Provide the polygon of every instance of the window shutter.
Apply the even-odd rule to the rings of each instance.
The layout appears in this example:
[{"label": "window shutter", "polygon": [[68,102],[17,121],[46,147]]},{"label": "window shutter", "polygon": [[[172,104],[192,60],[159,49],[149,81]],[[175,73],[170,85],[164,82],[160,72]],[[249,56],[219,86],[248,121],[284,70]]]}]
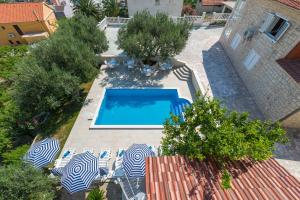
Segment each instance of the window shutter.
[{"label": "window shutter", "polygon": [[280,30],[277,34],[275,40],[276,38],[276,42],[277,41],[282,37],[289,27],[290,25],[290,23],[286,21],[283,26],[282,26]]},{"label": "window shutter", "polygon": [[271,13],[267,13],[267,14],[266,18],[264,22],[261,26],[259,30],[262,32],[268,31],[267,30],[269,27],[273,22],[275,18],[275,15]]},{"label": "window shutter", "polygon": [[238,46],[240,42],[241,38],[241,36],[237,33],[236,33],[231,43],[232,50],[233,48],[235,50]]},{"label": "window shutter", "polygon": [[260,58],[260,54],[259,56],[256,51],[252,49],[249,53],[245,59],[243,63],[247,70],[249,71],[256,65]]}]

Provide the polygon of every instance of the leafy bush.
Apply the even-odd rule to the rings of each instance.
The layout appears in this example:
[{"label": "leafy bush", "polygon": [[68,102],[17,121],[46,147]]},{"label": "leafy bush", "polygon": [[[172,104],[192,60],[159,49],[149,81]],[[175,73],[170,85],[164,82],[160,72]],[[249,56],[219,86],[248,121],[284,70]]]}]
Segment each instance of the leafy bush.
[{"label": "leafy bush", "polygon": [[[273,123],[269,121],[252,120],[248,118],[248,113],[240,113],[233,111],[229,111],[225,108],[220,106],[220,102],[214,99],[210,99],[205,97],[199,97],[190,107],[186,109],[184,114],[185,120],[183,121],[177,116],[173,116],[165,122],[164,127],[162,143],[163,154],[168,155],[178,154],[187,156],[193,159],[199,159],[210,158],[217,161],[224,167],[227,161],[241,160],[246,158],[259,161],[271,158],[275,143],[283,143],[287,141],[284,131],[278,123]],[[227,188],[228,179],[228,174],[223,174],[223,180]]]},{"label": "leafy bush", "polygon": [[110,17],[115,17],[119,16],[120,12],[119,4],[117,0],[103,0],[102,3],[102,12],[105,16]]},{"label": "leafy bush", "polygon": [[176,23],[170,18],[167,15],[159,13],[155,16],[152,16],[148,11],[144,11],[137,14],[124,26],[119,30],[117,43],[118,43],[120,49],[122,49],[130,56],[144,61],[149,64],[152,59],[158,57],[164,59],[175,55],[181,52],[183,48],[184,48],[188,38],[191,25],[184,21]]},{"label": "leafy bush", "polygon": [[162,146],[164,154],[175,154],[186,155],[192,158],[197,158],[201,159],[211,157],[219,161],[232,160],[239,160],[245,158],[249,158],[255,160],[262,160],[270,158],[274,149],[274,143],[286,141],[285,131],[280,127],[278,123],[273,123],[269,121],[250,120],[247,113],[240,113],[233,111],[229,111],[225,108],[221,106],[219,101],[210,99],[205,97],[199,97],[191,106],[185,110],[185,121],[181,121],[177,116],[172,116],[171,119],[167,120],[164,126],[164,136],[162,142]]},{"label": "leafy bush", "polygon": [[49,112],[54,111],[61,107],[65,104],[71,102],[79,100],[79,80],[75,77],[59,68],[54,65],[50,68],[46,70],[46,69],[37,65],[33,59],[28,59],[20,64],[18,72],[18,76],[14,84],[13,91],[13,95],[17,105],[23,113],[30,113],[31,118],[32,117],[39,114],[43,112]]},{"label": "leafy bush", "polygon": [[19,200],[37,199],[42,200],[49,200],[54,199],[54,194],[53,189],[54,183],[52,179],[48,178],[46,174],[45,174],[40,170],[34,168],[29,165],[9,165],[0,167],[0,199]]},{"label": "leafy bush", "polygon": [[184,5],[182,9],[182,15],[197,15],[197,13],[195,9],[191,7],[193,6],[190,5]]},{"label": "leafy bush", "polygon": [[55,34],[73,36],[77,39],[90,47],[94,52],[98,54],[102,53],[108,49],[108,42],[106,38],[105,33],[98,28],[97,25],[98,24],[96,20],[95,19],[91,17],[87,17],[83,15],[76,15],[70,19],[66,20],[62,20],[59,24],[59,28]]},{"label": "leafy bush", "polygon": [[62,70],[70,73],[71,75],[79,77],[81,82],[85,82],[90,80],[94,78],[98,71],[96,67],[97,66],[96,57],[95,55],[85,43],[77,39],[71,35],[63,34],[55,34],[54,36],[37,44],[31,51],[34,58],[36,58],[37,64],[41,67],[45,68],[47,71],[51,71],[52,66],[54,64]]},{"label": "leafy bush", "polygon": [[17,165],[22,164],[23,161],[22,160],[23,157],[28,150],[30,146],[28,145],[22,145],[13,150],[8,151],[2,154],[3,159],[2,163],[6,165],[11,164]]},{"label": "leafy bush", "polygon": [[87,197],[87,200],[103,200],[105,199],[105,195],[103,190],[100,190],[99,188],[95,188],[97,189],[94,189],[90,192],[89,193]]}]

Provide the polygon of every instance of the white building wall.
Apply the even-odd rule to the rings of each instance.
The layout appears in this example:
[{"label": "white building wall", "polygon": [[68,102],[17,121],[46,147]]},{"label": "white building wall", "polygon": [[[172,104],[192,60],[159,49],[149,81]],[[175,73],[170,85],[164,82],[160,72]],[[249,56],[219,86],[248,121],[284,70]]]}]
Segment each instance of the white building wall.
[{"label": "white building wall", "polygon": [[183,5],[183,0],[127,0],[127,3],[129,16],[133,16],[136,12],[141,12],[139,11],[147,10],[153,15],[154,15],[159,12],[162,12],[167,14],[171,16],[181,16],[181,13]]}]

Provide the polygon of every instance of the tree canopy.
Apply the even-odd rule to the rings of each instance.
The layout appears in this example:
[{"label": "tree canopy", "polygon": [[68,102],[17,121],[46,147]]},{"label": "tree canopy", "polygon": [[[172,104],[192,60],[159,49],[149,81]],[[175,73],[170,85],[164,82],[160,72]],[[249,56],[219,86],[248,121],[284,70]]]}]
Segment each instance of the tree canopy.
[{"label": "tree canopy", "polygon": [[181,121],[176,115],[167,120],[164,126],[164,136],[162,140],[162,146],[164,154],[170,155],[174,154],[185,155],[191,158],[203,159],[206,158],[212,158],[222,163],[227,160],[240,160],[246,158],[259,161],[270,158],[274,149],[274,143],[286,141],[285,131],[280,127],[278,123],[273,123],[269,121],[253,120],[249,119],[248,113],[239,113],[235,111],[230,111],[223,107],[218,100],[203,97],[199,97],[191,106],[185,110],[184,116],[185,120]]},{"label": "tree canopy", "polygon": [[34,48],[31,49],[32,54],[36,61],[39,66],[44,68],[49,71],[52,68],[53,64],[64,71],[69,72],[71,75],[79,77],[81,82],[85,82],[90,80],[95,77],[98,71],[96,67],[97,67],[97,63],[95,54],[91,50],[88,45],[77,39],[71,35],[55,34],[54,36],[37,44]]},{"label": "tree canopy", "polygon": [[148,11],[144,11],[134,15],[134,17],[124,26],[119,30],[117,43],[118,43],[120,49],[122,49],[130,56],[144,61],[147,63],[154,58],[158,58],[165,59],[180,53],[185,46],[188,39],[190,29],[191,25],[185,21],[175,22],[169,17],[165,14],[159,13],[155,16],[152,16]]},{"label": "tree canopy", "polygon": [[54,183],[52,179],[48,178],[46,174],[45,174],[40,170],[36,169],[29,165],[9,165],[0,167],[0,199],[19,200],[29,200],[27,199],[36,200],[47,200],[54,199],[55,195],[53,189]]},{"label": "tree canopy", "polygon": [[75,14],[79,14],[84,15],[88,17],[92,17],[99,21],[103,18],[103,16],[101,12],[100,5],[99,3],[95,3],[95,1],[91,0],[72,0],[73,4],[73,10]]},{"label": "tree canopy", "polygon": [[66,20],[61,20],[59,24],[59,28],[55,34],[72,36],[90,47],[94,52],[98,54],[102,53],[108,49],[108,42],[106,38],[105,33],[98,28],[97,26],[98,22],[92,17],[87,17],[83,15],[79,14],[77,15],[76,15],[70,19]]},{"label": "tree canopy", "polygon": [[63,106],[66,102],[70,102],[78,100],[79,96],[79,79],[73,76],[68,72],[62,70],[54,65],[48,69],[43,68],[36,64],[34,60],[28,59],[20,64],[18,72],[18,76],[15,81],[14,86],[13,95],[16,102],[22,112],[27,113],[31,113],[31,117],[32,116],[45,112],[53,111]]}]

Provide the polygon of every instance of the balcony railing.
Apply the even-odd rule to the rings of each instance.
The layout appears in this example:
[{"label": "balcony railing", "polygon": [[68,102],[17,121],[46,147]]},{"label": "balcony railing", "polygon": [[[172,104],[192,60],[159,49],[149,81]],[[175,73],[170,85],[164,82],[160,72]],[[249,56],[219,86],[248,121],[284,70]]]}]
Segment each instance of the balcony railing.
[{"label": "balcony railing", "polygon": [[[227,21],[230,16],[230,13],[216,13],[214,12],[212,16],[208,17],[206,17],[206,13],[204,12],[202,16],[186,16],[188,15],[181,17],[170,17],[176,22],[185,21],[189,22],[193,24],[193,26],[201,26],[205,24],[208,24],[212,22],[219,21]],[[132,18],[113,17],[105,17],[98,25],[99,29],[103,30],[108,26],[112,26],[117,25],[119,26],[128,23],[128,21]]]}]

